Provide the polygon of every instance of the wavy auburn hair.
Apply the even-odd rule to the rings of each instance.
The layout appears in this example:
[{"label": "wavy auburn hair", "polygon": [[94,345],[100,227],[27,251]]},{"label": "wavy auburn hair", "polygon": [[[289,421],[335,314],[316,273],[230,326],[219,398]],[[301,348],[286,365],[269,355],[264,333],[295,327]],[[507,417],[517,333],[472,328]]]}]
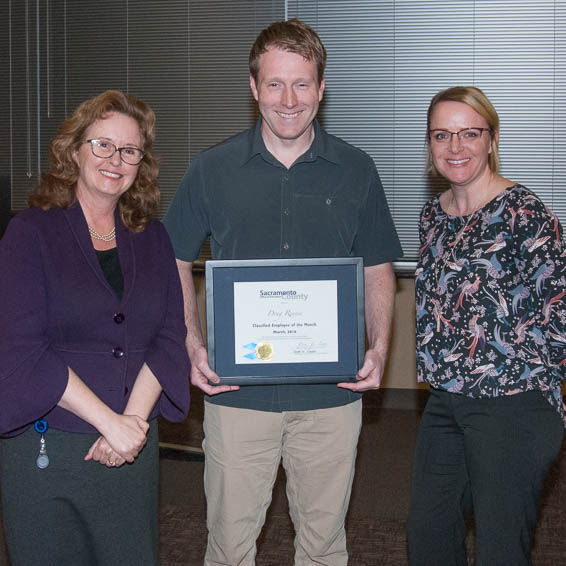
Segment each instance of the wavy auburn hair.
[{"label": "wavy auburn hair", "polygon": [[49,171],[43,175],[40,184],[28,199],[29,206],[37,206],[45,210],[54,207],[67,208],[76,202],[76,184],[79,174],[79,168],[72,156],[85,141],[86,130],[97,120],[105,119],[109,113],[116,112],[133,118],[139,126],[144,157],[138,166],[138,170],[134,183],[120,198],[118,204],[120,217],[125,226],[135,232],[142,232],[158,209],[160,194],[157,179],[159,169],[158,160],[153,151],[155,115],[149,106],[132,95],[114,90],[108,90],[80,104],[73,114],[63,122],[59,129],[58,134],[51,142],[49,160],[50,164]]}]

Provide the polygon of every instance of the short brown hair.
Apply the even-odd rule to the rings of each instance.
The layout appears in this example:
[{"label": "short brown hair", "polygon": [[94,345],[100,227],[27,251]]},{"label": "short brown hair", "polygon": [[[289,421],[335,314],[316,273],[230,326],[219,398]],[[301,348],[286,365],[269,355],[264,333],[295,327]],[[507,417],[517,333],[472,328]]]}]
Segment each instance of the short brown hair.
[{"label": "short brown hair", "polygon": [[53,207],[67,208],[76,201],[75,189],[79,173],[79,168],[72,155],[85,141],[84,137],[87,129],[96,121],[104,118],[111,112],[121,113],[135,119],[139,127],[144,157],[140,164],[134,183],[120,198],[118,204],[121,219],[125,226],[135,232],[142,232],[158,209],[160,194],[157,181],[158,171],[158,160],[153,151],[155,115],[149,106],[132,95],[126,94],[120,91],[108,90],[80,104],[73,114],[63,122],[59,129],[58,134],[50,143],[50,167],[48,172],[42,175],[42,181],[28,199],[29,206],[39,206],[44,210]]},{"label": "short brown hair", "polygon": [[481,89],[473,86],[455,86],[439,92],[433,97],[430,103],[427,114],[427,171],[435,175],[439,174],[432,161],[432,156],[430,146],[430,139],[429,134],[431,117],[435,106],[441,102],[449,101],[460,102],[468,105],[485,119],[488,124],[492,141],[492,151],[489,156],[489,167],[494,173],[498,172],[500,164],[498,142],[500,124],[498,115],[492,103]]},{"label": "short brown hair", "polygon": [[324,76],[326,61],[326,51],[317,33],[308,25],[294,18],[286,21],[274,22],[262,31],[256,39],[251,49],[249,57],[249,67],[250,73],[257,84],[258,78],[260,56],[270,48],[275,48],[298,54],[308,61],[314,61],[317,67],[318,83],[322,83]]}]

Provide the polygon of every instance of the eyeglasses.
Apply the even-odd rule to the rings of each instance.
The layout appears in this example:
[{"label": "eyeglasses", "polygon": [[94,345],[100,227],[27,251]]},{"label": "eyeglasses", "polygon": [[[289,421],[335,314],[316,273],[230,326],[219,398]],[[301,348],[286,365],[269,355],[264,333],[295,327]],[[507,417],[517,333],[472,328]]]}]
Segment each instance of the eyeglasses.
[{"label": "eyeglasses", "polygon": [[142,160],[144,156],[144,151],[138,148],[132,147],[125,147],[119,148],[111,142],[101,139],[89,139],[83,143],[90,143],[92,152],[96,156],[102,158],[110,158],[118,151],[123,162],[130,165],[138,165]]},{"label": "eyeglasses", "polygon": [[466,128],[456,132],[440,129],[429,130],[429,137],[432,143],[437,144],[446,144],[452,141],[452,135],[457,135],[460,142],[464,145],[471,145],[481,138],[483,131],[487,131],[491,132],[491,128]]}]

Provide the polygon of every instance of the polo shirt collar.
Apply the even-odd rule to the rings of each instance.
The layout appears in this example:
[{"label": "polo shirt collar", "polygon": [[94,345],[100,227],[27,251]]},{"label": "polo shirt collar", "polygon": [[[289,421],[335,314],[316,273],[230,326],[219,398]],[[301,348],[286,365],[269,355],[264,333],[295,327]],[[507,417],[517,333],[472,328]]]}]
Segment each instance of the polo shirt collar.
[{"label": "polo shirt collar", "polygon": [[[309,149],[299,158],[297,162],[303,162],[314,161],[319,157],[333,163],[340,164],[341,161],[336,151],[329,142],[329,136],[315,118],[313,125],[315,134],[314,139]],[[276,163],[277,161],[273,155],[267,150],[261,134],[261,129],[262,119],[260,115],[250,132],[248,151],[244,157],[243,164],[248,163],[255,155],[261,155],[268,163]]]}]

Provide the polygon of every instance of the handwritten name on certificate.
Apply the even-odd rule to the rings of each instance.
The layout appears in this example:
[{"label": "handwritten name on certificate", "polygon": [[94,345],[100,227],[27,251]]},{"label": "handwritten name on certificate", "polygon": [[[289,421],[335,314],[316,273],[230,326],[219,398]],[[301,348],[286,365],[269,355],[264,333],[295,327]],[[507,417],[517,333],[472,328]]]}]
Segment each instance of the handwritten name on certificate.
[{"label": "handwritten name on certificate", "polygon": [[302,281],[234,282],[235,364],[263,363],[285,363],[338,362],[338,323],[337,280],[325,280],[323,281]]}]

